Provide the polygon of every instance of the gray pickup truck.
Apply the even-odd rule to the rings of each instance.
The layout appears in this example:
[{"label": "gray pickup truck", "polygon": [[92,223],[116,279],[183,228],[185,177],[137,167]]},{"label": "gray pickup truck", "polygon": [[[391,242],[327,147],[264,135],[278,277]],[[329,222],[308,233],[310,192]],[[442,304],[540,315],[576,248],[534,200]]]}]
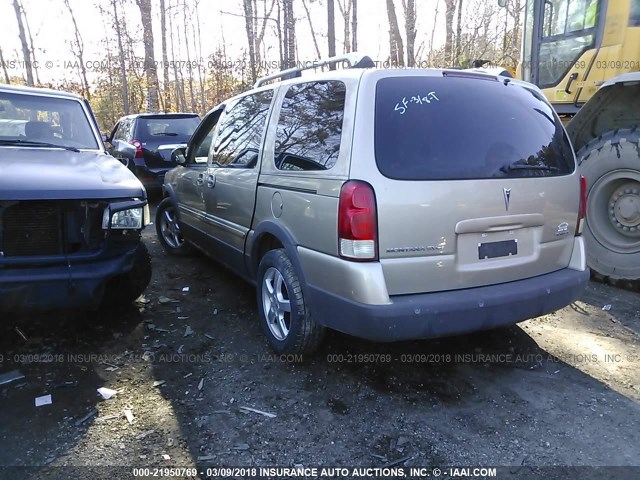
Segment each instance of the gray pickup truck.
[{"label": "gray pickup truck", "polygon": [[[141,240],[141,232],[149,218],[146,192],[137,178],[119,161],[108,155],[88,103],[76,95],[50,90],[0,85],[0,312],[37,311],[56,309],[90,309],[102,306],[116,306],[131,302],[143,292],[150,280],[151,270],[149,254]],[[131,145],[129,155],[135,155],[135,149]],[[119,149],[127,150],[126,144]]]}]

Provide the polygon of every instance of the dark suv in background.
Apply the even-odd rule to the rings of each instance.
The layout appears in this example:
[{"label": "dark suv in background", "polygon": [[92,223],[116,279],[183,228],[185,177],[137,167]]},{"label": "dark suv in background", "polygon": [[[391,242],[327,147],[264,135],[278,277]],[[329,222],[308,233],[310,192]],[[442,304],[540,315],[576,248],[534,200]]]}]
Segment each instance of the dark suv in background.
[{"label": "dark suv in background", "polygon": [[[107,139],[109,153],[118,158],[130,168],[140,180],[150,194],[161,191],[165,173],[177,165],[171,161],[171,153],[174,149],[187,143],[191,135],[200,122],[199,115],[192,113],[148,113],[125,116],[120,119]],[[136,153],[133,160],[127,160],[113,144],[117,139],[126,142],[136,147]]]}]

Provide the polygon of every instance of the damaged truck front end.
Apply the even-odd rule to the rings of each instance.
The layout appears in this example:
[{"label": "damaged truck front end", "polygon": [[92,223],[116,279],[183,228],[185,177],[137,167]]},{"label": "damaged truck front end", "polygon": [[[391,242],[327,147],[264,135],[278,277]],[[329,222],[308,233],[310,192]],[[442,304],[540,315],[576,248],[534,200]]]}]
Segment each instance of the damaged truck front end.
[{"label": "damaged truck front end", "polygon": [[[25,312],[61,309],[93,309],[102,306],[118,306],[135,300],[146,288],[151,276],[150,257],[141,239],[141,231],[150,219],[145,189],[124,165],[106,153],[87,104],[75,96],[33,89],[2,87],[0,91],[0,312]],[[3,116],[12,120],[12,130],[2,130]],[[24,119],[24,125],[16,130],[16,120]]]}]

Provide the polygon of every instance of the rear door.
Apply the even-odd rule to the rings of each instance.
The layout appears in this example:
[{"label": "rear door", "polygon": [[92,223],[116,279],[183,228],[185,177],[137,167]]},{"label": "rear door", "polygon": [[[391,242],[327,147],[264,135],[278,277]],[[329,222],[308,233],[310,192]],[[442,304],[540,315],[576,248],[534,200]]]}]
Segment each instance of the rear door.
[{"label": "rear door", "polygon": [[[354,142],[355,156],[363,157],[352,162],[352,177],[365,179],[373,185],[378,203],[379,252],[390,295],[457,289],[506,282],[551,272],[568,266],[571,256],[579,202],[579,185],[573,152],[559,119],[540,93],[504,79],[462,72],[434,73],[422,76],[409,72],[371,82],[371,98],[375,98],[369,128],[372,150],[360,149],[366,128],[358,127]],[[365,109],[357,111],[365,118],[367,114]],[[362,91],[358,98],[369,98]]]},{"label": "rear door", "polygon": [[206,228],[214,243],[213,248],[218,248],[223,261],[236,267],[241,268],[246,237],[253,217],[259,169],[264,134],[273,96],[273,90],[269,89],[243,96],[228,104],[216,133],[210,161],[204,181],[204,198],[206,213]]}]

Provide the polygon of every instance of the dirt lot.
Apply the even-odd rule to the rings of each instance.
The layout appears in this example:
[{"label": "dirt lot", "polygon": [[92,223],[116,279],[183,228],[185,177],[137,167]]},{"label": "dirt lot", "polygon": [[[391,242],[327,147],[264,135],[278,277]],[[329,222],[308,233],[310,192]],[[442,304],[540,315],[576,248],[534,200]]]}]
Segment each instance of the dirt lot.
[{"label": "dirt lot", "polygon": [[[506,329],[447,339],[396,344],[376,344],[333,333],[317,355],[305,359],[275,357],[266,346],[256,320],[255,291],[205,257],[173,258],[163,253],[150,226],[144,236],[153,256],[154,275],[143,301],[122,313],[69,313],[3,318],[0,328],[0,374],[17,369],[26,377],[0,388],[0,478],[98,478],[87,468],[72,470],[53,467],[80,466],[168,467],[221,466],[508,466],[503,478],[586,478],[588,472],[570,466],[640,466],[640,295],[593,282],[580,300],[559,312]],[[51,393],[53,404],[35,407],[34,398]],[[106,401],[95,390],[103,386],[119,392]],[[616,471],[625,478],[640,478],[640,468]],[[542,466],[563,466],[546,473]],[[598,478],[613,478],[611,471]],[[15,466],[36,467],[23,471]]]}]

